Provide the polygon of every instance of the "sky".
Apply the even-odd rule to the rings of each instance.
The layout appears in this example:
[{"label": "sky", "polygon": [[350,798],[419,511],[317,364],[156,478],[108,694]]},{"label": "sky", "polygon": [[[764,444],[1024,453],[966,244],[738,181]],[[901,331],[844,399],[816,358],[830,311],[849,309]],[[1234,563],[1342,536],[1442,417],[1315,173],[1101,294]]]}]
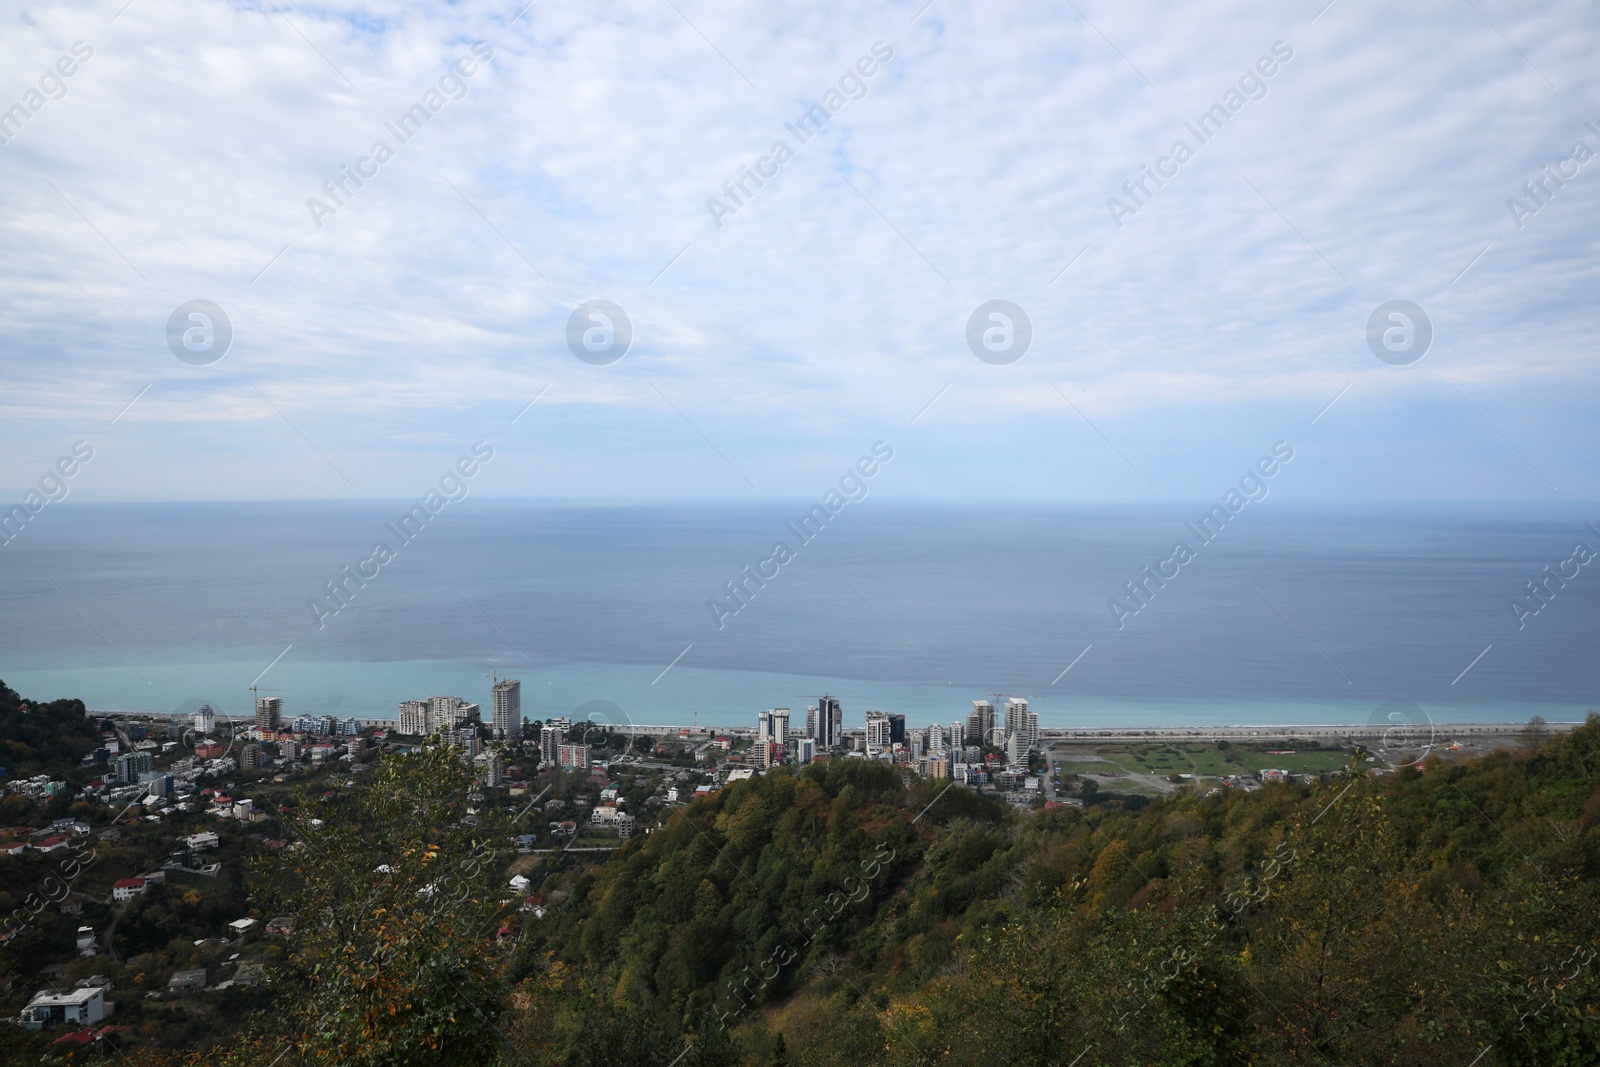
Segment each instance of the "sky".
[{"label": "sky", "polygon": [[[1274,489],[1292,499],[1388,502],[1484,501],[1534,510],[1600,500],[1596,403],[1600,215],[1600,10],[1576,0],[1207,4],[961,2],[782,5],[678,1],[250,4],[105,1],[0,5],[0,320],[0,488],[16,500],[83,441],[94,453],[68,480],[79,501],[417,498],[479,440],[496,456],[472,482],[479,496],[647,500],[817,498],[879,440],[897,454],[873,489],[887,498],[1060,503],[1215,499],[1279,440],[1305,458]],[[597,299],[622,310],[627,329],[608,334],[587,309]]]}]

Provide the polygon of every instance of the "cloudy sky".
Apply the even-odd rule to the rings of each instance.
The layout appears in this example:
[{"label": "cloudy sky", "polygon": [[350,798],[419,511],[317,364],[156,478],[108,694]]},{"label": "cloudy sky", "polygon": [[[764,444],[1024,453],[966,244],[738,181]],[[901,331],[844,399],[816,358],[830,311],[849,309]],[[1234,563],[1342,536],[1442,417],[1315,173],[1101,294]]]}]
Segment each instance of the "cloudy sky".
[{"label": "cloudy sky", "polygon": [[[1503,501],[1542,507],[1600,499],[1596,294],[1600,292],[1600,12],[1579,0],[1440,0],[1396,8],[1367,0],[1283,4],[927,3],[768,5],[680,0],[297,4],[99,0],[0,9],[0,487],[17,496],[80,439],[96,450],[73,484],[80,500],[416,497],[475,439],[492,443],[497,460],[473,486],[480,495],[634,499],[815,497],[876,440],[891,441],[898,459],[875,491],[900,497],[1058,502],[1215,497],[1277,439],[1307,458],[1277,489],[1306,499]],[[588,363],[568,345],[573,311],[597,298],[624,309],[633,337],[621,360]],[[1020,360],[986,363],[968,346],[969,318],[992,299],[1022,308],[1032,337]],[[174,353],[168,320],[194,299],[219,306],[233,334],[225,352]],[[1427,319],[1394,364],[1374,354],[1367,322],[1392,300],[1411,301]],[[786,125],[832,102],[822,133],[803,143]],[[1227,122],[1203,141],[1188,127],[1219,103]],[[735,201],[723,190],[749,167],[770,175]],[[428,120],[403,141],[389,127],[418,104]]]}]

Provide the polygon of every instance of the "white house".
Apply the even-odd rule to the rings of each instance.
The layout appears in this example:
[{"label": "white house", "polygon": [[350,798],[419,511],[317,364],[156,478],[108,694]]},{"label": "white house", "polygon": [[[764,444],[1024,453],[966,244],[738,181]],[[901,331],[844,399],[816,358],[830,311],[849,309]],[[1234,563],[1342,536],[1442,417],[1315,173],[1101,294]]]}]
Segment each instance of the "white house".
[{"label": "white house", "polygon": [[107,1016],[103,987],[77,988],[68,993],[57,993],[46,990],[36,993],[20,1016],[23,1026],[33,1029],[63,1023],[90,1024],[99,1022]]},{"label": "white house", "polygon": [[202,831],[181,839],[190,849],[197,851],[217,847],[219,843],[219,836],[213,831]]},{"label": "white house", "polygon": [[117,880],[113,885],[112,895],[114,900],[118,902],[125,902],[129,901],[145,892],[148,883],[147,879],[140,877]]}]

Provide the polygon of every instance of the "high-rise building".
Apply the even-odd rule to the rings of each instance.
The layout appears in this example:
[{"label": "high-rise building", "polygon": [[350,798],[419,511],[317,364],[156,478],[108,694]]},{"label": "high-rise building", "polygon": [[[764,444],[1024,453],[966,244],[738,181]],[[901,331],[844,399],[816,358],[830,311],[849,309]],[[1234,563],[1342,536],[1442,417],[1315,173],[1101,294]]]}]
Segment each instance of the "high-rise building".
[{"label": "high-rise building", "polygon": [[842,740],[842,708],[839,700],[830,696],[822,695],[815,709],[815,719],[811,717],[813,709],[808,709],[808,733],[816,740],[818,749],[829,750],[837,748]]},{"label": "high-rise building", "polygon": [[431,696],[428,701],[426,732],[431,733],[457,729],[469,723],[479,723],[481,707],[454,696]]},{"label": "high-rise building", "polygon": [[1038,737],[1038,720],[1037,713],[1030,710],[1026,698],[1010,698],[1005,703],[1005,733],[1008,740],[1013,736],[1021,734],[1023,741],[1023,752],[1036,748]]},{"label": "high-rise building", "polygon": [[866,748],[869,755],[889,750],[892,744],[890,733],[891,727],[889,714],[881,711],[867,711],[865,715],[866,723]]},{"label": "high-rise building", "polygon": [[453,729],[455,724],[455,711],[463,703],[462,698],[442,695],[428,697],[427,732],[431,733],[444,729]]},{"label": "high-rise building", "polygon": [[775,740],[781,742],[786,741],[788,736],[790,712],[788,708],[779,708],[758,713],[758,741]]},{"label": "high-rise building", "polygon": [[460,748],[468,759],[478,756],[481,750],[481,742],[475,725],[469,725],[464,727],[439,731],[439,737],[443,743]]},{"label": "high-rise building", "polygon": [[906,724],[906,718],[904,714],[897,714],[891,713],[889,717],[890,727],[890,743],[903,744],[907,743]]},{"label": "high-rise building", "polygon": [[215,727],[215,713],[209,704],[203,704],[194,714],[194,729],[201,736],[208,736]]},{"label": "high-rise building", "polygon": [[504,772],[503,761],[497,752],[489,752],[478,756],[478,764],[479,780],[484,786],[495,787],[501,785],[504,779]]},{"label": "high-rise building", "polygon": [[955,759],[959,759],[965,740],[965,724],[961,722],[952,722],[949,727],[948,747],[953,751]]},{"label": "high-rise building", "polygon": [[241,750],[240,761],[241,768],[247,770],[259,769],[262,764],[262,749],[260,745],[253,743],[249,743]]},{"label": "high-rise building", "polygon": [[557,765],[559,760],[559,751],[566,738],[566,728],[556,724],[548,723],[541,726],[539,743],[540,747],[540,760],[542,765],[551,766]]},{"label": "high-rise building", "polygon": [[559,746],[559,762],[561,767],[571,769],[588,770],[591,757],[591,748],[588,744],[576,743],[564,743]]},{"label": "high-rise building", "polygon": [[939,724],[935,723],[929,726],[926,731],[926,740],[927,752],[931,755],[942,752],[945,745],[944,729]]},{"label": "high-rise building", "polygon": [[810,763],[815,757],[816,743],[813,738],[806,737],[790,743],[797,764],[802,765]]},{"label": "high-rise building", "polygon": [[282,697],[257,697],[255,703],[255,713],[254,726],[264,729],[278,730],[280,721],[282,708]]},{"label": "high-rise building", "polygon": [[520,680],[515,679],[498,680],[492,690],[492,726],[497,736],[512,744],[519,743],[521,738]]},{"label": "high-rise building", "polygon": [[138,783],[141,775],[152,771],[152,758],[148,752],[136,752],[119,755],[116,759],[114,768],[117,784],[129,784]]},{"label": "high-rise building", "polygon": [[989,700],[973,700],[972,711],[967,718],[965,732],[966,738],[980,743],[987,743],[995,724],[995,709]]},{"label": "high-rise building", "polygon": [[428,733],[428,718],[429,702],[421,700],[408,700],[400,702],[398,711],[397,732],[409,736],[421,736]]},{"label": "high-rise building", "polygon": [[818,706],[818,725],[822,732],[815,741],[825,749],[836,749],[845,737],[845,710],[835,697],[825,695]]},{"label": "high-rise building", "polygon": [[943,756],[929,757],[926,763],[926,774],[927,778],[948,779],[951,775],[951,765],[949,760]]}]

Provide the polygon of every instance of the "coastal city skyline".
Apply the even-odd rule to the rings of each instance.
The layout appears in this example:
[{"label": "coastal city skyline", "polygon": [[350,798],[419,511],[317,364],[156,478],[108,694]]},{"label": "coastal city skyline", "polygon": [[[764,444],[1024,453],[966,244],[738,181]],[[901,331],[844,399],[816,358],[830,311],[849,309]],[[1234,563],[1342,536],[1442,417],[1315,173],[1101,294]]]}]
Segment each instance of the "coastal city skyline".
[{"label": "coastal city skyline", "polygon": [[1600,623],[1600,301],[1600,9],[1577,1],[947,1],[719,5],[706,0],[0,1],[0,1064],[153,1067],[1128,1067],[1212,1064],[1511,1067],[1599,1063]]}]

